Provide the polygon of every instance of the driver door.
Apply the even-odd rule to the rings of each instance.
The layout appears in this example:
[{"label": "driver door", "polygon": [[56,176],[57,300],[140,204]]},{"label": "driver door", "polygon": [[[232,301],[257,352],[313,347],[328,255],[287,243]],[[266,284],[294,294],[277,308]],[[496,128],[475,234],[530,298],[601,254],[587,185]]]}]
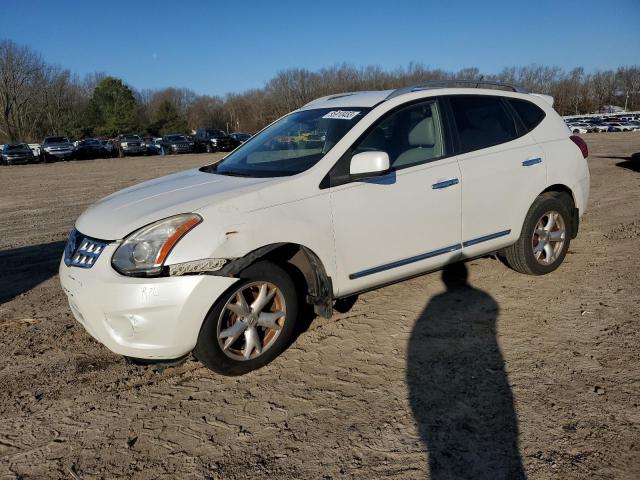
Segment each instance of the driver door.
[{"label": "driver door", "polygon": [[331,201],[338,277],[335,282],[339,295],[346,295],[436,268],[458,259],[461,247],[461,176],[456,158],[447,156],[439,105],[436,98],[392,110],[371,127],[334,168],[343,169],[348,165],[352,156],[363,151],[385,151],[390,157],[390,170],[386,175],[351,181],[346,174],[334,176],[338,181],[331,180]]}]

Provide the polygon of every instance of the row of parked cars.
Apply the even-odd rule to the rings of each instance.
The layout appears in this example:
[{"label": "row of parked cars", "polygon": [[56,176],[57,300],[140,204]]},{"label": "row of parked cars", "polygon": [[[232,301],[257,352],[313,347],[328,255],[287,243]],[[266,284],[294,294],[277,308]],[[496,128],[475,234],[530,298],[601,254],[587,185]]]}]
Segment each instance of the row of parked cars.
[{"label": "row of parked cars", "polygon": [[640,131],[640,115],[626,115],[628,116],[606,117],[597,116],[591,117],[565,118],[565,122],[570,129],[575,134],[588,133],[636,131]]},{"label": "row of parked cars", "polygon": [[135,134],[124,134],[112,139],[86,138],[72,143],[66,136],[46,136],[41,144],[14,143],[2,145],[0,149],[0,163],[7,165],[57,161],[75,159],[80,160],[111,157],[122,157],[134,155],[166,155],[183,153],[231,151],[252,136],[248,134],[239,132],[228,134],[222,130],[210,128],[198,128],[194,135],[171,134],[160,137],[145,137]]}]

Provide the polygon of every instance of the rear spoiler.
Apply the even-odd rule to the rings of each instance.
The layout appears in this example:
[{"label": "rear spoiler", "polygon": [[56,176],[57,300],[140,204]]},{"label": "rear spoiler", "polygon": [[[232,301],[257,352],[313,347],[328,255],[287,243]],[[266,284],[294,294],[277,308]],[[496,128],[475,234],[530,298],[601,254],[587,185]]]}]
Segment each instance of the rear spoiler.
[{"label": "rear spoiler", "polygon": [[554,97],[549,95],[543,94],[531,93],[531,95],[538,97],[542,99],[547,102],[547,103],[553,107],[554,101]]}]

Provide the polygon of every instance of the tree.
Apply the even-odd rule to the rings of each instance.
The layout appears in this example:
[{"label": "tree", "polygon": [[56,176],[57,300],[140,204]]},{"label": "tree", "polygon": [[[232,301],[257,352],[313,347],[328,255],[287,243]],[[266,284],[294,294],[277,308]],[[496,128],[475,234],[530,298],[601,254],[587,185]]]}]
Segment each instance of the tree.
[{"label": "tree", "polygon": [[164,135],[165,134],[186,132],[187,128],[187,123],[185,117],[181,114],[173,103],[169,100],[164,100],[160,102],[152,116],[152,122],[148,129],[151,133]]},{"label": "tree", "polygon": [[113,136],[124,133],[136,131],[139,126],[137,115],[137,105],[133,92],[122,80],[112,77],[106,77],[98,83],[93,92],[89,105],[88,119],[92,124],[93,131],[99,135]]},{"label": "tree", "polygon": [[20,46],[10,40],[2,40],[0,44],[0,134],[12,141],[18,141],[24,134],[24,130],[29,123],[28,119],[33,103],[33,81],[36,77],[38,72],[42,70],[44,64],[39,56],[28,47]]}]

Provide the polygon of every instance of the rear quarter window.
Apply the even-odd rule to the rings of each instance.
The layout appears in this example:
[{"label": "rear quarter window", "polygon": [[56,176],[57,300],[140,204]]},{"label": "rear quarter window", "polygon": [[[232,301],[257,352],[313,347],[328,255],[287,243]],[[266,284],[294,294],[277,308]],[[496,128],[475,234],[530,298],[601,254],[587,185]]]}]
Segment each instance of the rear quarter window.
[{"label": "rear quarter window", "polygon": [[457,130],[461,152],[473,151],[508,142],[518,137],[516,126],[512,115],[503,104],[500,97],[476,95],[461,95],[448,97]]},{"label": "rear quarter window", "polygon": [[507,99],[516,112],[528,132],[532,130],[539,125],[546,115],[544,111],[536,105],[529,101],[517,99]]}]

